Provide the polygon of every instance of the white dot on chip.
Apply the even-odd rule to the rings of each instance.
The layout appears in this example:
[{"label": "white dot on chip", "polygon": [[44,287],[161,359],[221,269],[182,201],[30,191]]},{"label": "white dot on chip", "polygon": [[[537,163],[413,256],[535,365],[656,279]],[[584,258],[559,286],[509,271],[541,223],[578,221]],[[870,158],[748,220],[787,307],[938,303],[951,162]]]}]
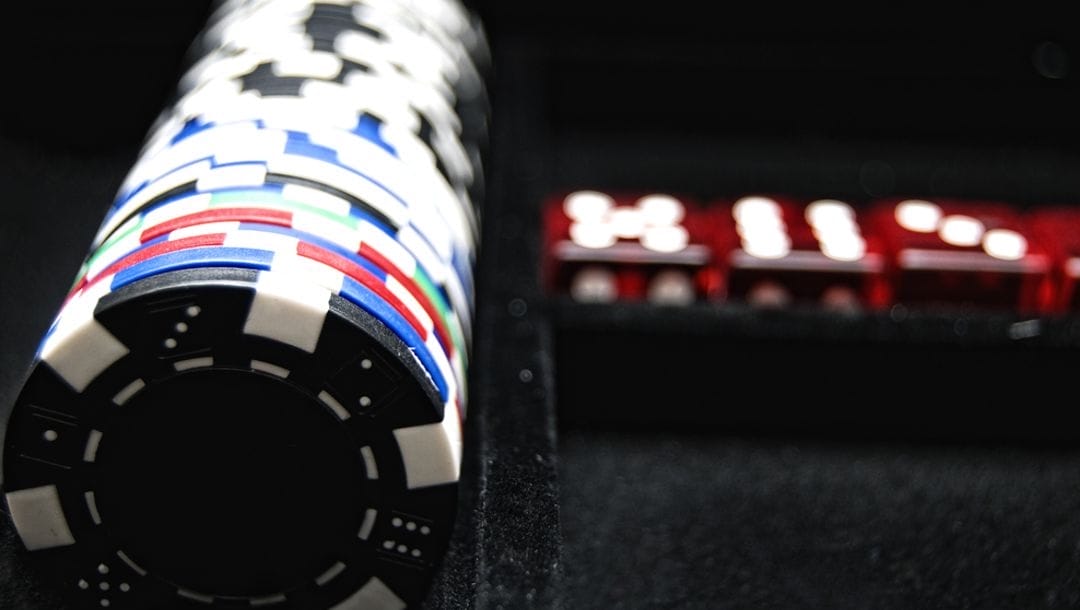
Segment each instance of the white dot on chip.
[{"label": "white dot on chip", "polygon": [[395,542],[391,540],[388,540],[383,543],[383,547],[386,549],[391,549],[395,546]]},{"label": "white dot on chip", "polygon": [[187,316],[193,318],[198,316],[201,312],[201,308],[197,305],[193,305],[186,308],[185,312]]},{"label": "white dot on chip", "polygon": [[175,326],[175,330],[180,333],[186,333],[189,328],[186,322],[178,322]]},{"label": "white dot on chip", "polygon": [[170,337],[164,340],[164,346],[169,349],[173,349],[173,348],[177,347],[178,343],[177,343],[176,339]]},{"label": "white dot on chip", "polygon": [[399,527],[403,524],[403,520],[398,517],[396,517],[392,519],[392,525],[395,527]]},{"label": "white dot on chip", "polygon": [[359,404],[364,407],[370,406],[372,404],[372,400],[367,396],[361,396],[359,399]]},{"label": "white dot on chip", "polygon": [[372,360],[366,358],[362,360],[360,364],[362,368],[366,370],[372,368]]},{"label": "white dot on chip", "polygon": [[426,535],[430,533],[430,531],[431,531],[429,527],[425,525],[426,526],[422,526],[420,530],[422,534]]},{"label": "white dot on chip", "polygon": [[406,529],[409,531],[414,531],[417,527],[415,522],[414,522],[409,521],[406,525]]},{"label": "white dot on chip", "polygon": [[43,435],[44,440],[51,442],[56,440],[58,438],[58,434],[55,430],[49,429],[44,432]]},{"label": "white dot on chip", "polygon": [[101,574],[105,574],[109,573],[109,569],[107,565],[103,564],[99,564],[97,568],[97,571]]}]

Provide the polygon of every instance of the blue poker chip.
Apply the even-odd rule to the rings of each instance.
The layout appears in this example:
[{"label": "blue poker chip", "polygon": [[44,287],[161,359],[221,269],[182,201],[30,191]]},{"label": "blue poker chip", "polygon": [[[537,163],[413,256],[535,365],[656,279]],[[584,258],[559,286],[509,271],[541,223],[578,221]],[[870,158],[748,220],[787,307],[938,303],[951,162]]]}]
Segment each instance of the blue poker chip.
[{"label": "blue poker chip", "polygon": [[302,183],[319,185],[338,193],[364,211],[379,218],[382,223],[398,228],[410,223],[410,214],[407,206],[394,194],[385,190],[382,185],[358,173],[353,174],[349,168],[308,157],[308,163],[292,163],[282,155],[272,159],[248,159],[220,161],[214,156],[191,159],[143,182],[133,190],[118,197],[107,217],[99,236],[104,236],[134,213],[158,199],[182,190],[206,191],[234,187],[260,186],[273,181],[270,176],[278,176]]},{"label": "blue poker chip", "polygon": [[465,343],[469,342],[471,324],[472,296],[461,283],[458,275],[431,250],[419,234],[408,229],[394,231],[381,220],[362,211],[346,200],[322,189],[312,188],[294,183],[270,183],[257,187],[226,188],[203,193],[195,191],[181,192],[150,204],[116,228],[111,236],[89,260],[86,267],[95,274],[117,257],[111,252],[118,247],[130,249],[141,243],[139,232],[159,223],[167,222],[188,214],[229,206],[270,208],[291,214],[293,225],[298,219],[302,224],[331,225],[312,228],[339,239],[343,237],[341,232],[360,233],[362,242],[382,255],[406,275],[411,276],[419,272],[422,280],[431,284],[440,294],[439,302],[447,305],[461,324]]},{"label": "blue poker chip", "polygon": [[[203,246],[169,252],[154,256],[119,271],[108,281],[109,291],[116,291],[132,283],[158,275],[179,270],[212,267],[227,267],[269,271],[273,270],[275,257],[284,254],[271,248],[251,248],[220,246]],[[336,272],[329,275],[338,284],[327,287],[335,294],[339,294],[363,309],[384,324],[407,344],[427,372],[444,402],[451,399],[451,390],[445,371],[449,368],[449,364],[441,366],[432,354],[430,345],[404,317],[382,297],[376,294],[356,280],[340,272]],[[136,250],[131,254],[136,257],[140,250],[158,245],[153,243]],[[323,265],[318,260],[304,259],[315,265]],[[274,242],[266,239],[268,246]]]},{"label": "blue poker chip", "polygon": [[[469,251],[473,250],[471,223],[449,190],[443,192],[440,203],[427,200],[437,191],[415,187],[415,178],[403,173],[395,177],[393,188],[383,181],[389,170],[373,175],[340,158],[338,151],[312,142],[305,133],[264,129],[251,124],[235,124],[198,132],[210,136],[210,142],[198,142],[198,134],[176,146],[194,145],[191,150],[176,148],[177,155],[153,157],[154,164],[133,171],[132,185],[117,198],[100,233],[107,233],[141,206],[190,182],[218,187],[249,185],[265,181],[268,174],[276,174],[324,185],[333,185],[386,222],[396,227],[413,223],[445,258],[449,258],[449,248],[456,247]],[[246,140],[244,147],[226,144],[237,139]],[[395,165],[392,169],[400,172],[406,169]],[[224,144],[231,150],[221,153]],[[141,177],[146,171],[152,172],[151,176]],[[400,191],[409,190],[405,198]]]},{"label": "blue poker chip", "polygon": [[367,116],[377,117],[383,140],[388,141],[399,157],[418,169],[426,168],[439,171],[447,181],[457,187],[466,187],[475,182],[478,174],[458,136],[439,122],[405,109],[412,107],[379,94],[381,82],[364,82],[355,77],[346,85],[314,79],[303,79],[298,95],[262,95],[256,90],[244,90],[242,83],[234,80],[209,80],[181,97],[173,108],[159,117],[144,151],[151,152],[173,134],[177,128],[192,119],[220,123],[263,120],[270,126],[300,122],[312,129],[327,127],[356,132],[361,118]]},{"label": "blue poker chip", "polygon": [[250,248],[233,248],[221,246],[219,247],[204,247],[167,253],[136,264],[116,273],[109,285],[111,290],[115,291],[134,282],[167,272],[191,268],[212,267],[230,267],[260,270],[270,270],[275,252]]},{"label": "blue poker chip", "polygon": [[[337,211],[327,211],[379,227],[411,255],[446,292],[460,314],[467,334],[475,295],[460,275],[462,271],[471,273],[471,269],[452,265],[455,254],[451,254],[444,258],[420,232],[409,225],[397,228],[377,210],[362,206],[362,202],[351,199],[349,195],[321,184],[286,176],[266,175],[258,164],[248,165],[237,164],[225,167],[225,178],[214,178],[214,183],[207,188],[200,188],[198,181],[183,183],[167,190],[160,196],[127,207],[114,214],[101,229],[95,242],[99,247],[128,223],[150,214],[157,214],[199,195],[211,197],[215,194],[228,191],[242,192],[260,191],[269,194],[281,194],[286,188],[295,191],[311,190],[341,205]],[[237,181],[243,185],[234,187],[220,186],[225,180],[237,177],[237,169],[242,170]],[[258,175],[250,177],[253,184],[244,184],[243,177],[249,169],[254,169]],[[464,260],[464,255],[457,255],[458,261]]]},{"label": "blue poker chip", "polygon": [[[314,132],[266,127],[259,122],[244,121],[224,124],[201,124],[172,138],[169,145],[142,159],[129,173],[113,209],[121,207],[157,181],[193,164],[206,161],[212,168],[233,163],[265,162],[270,169],[274,161],[292,158],[317,160],[329,166],[321,173],[333,185],[331,170],[348,170],[341,184],[352,184],[356,175],[382,192],[370,193],[371,185],[359,184],[351,190],[354,196],[366,196],[387,217],[403,222],[400,208],[406,208],[414,222],[431,231],[430,224],[415,219],[429,217],[449,231],[452,239],[468,250],[475,249],[477,217],[471,206],[463,203],[450,185],[434,172],[426,176],[405,164],[385,148],[388,144],[339,130],[321,130]],[[304,163],[305,176],[317,176],[319,169]]]},{"label": "blue poker chip", "polygon": [[[159,179],[121,203],[106,220],[95,239],[95,245],[101,245],[123,222],[163,201],[185,193],[205,193],[230,188],[261,187],[268,185],[292,184],[305,186],[324,191],[342,200],[350,202],[356,209],[373,218],[380,224],[390,227],[395,233],[410,228],[423,240],[425,248],[435,252],[441,261],[450,261],[454,247],[450,242],[448,233],[434,237],[424,231],[432,226],[432,222],[424,222],[423,229],[410,223],[408,210],[402,206],[392,210],[386,206],[376,207],[352,191],[329,186],[323,181],[313,179],[302,169],[279,166],[269,166],[265,162],[231,163],[214,166],[213,161],[201,160],[179,169]],[[386,214],[394,214],[396,218]]]}]

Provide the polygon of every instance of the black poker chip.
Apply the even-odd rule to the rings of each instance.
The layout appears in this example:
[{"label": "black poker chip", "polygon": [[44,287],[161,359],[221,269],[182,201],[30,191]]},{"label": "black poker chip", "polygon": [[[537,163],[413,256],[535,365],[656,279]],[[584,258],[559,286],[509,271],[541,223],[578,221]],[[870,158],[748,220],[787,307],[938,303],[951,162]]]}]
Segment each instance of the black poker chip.
[{"label": "black poker chip", "polygon": [[[422,599],[454,522],[459,451],[457,414],[444,418],[443,405],[399,338],[355,305],[328,292],[320,328],[312,300],[276,292],[262,271],[207,268],[164,273],[98,298],[90,316],[60,322],[46,341],[56,341],[33,370],[13,410],[6,434],[4,472],[7,505],[21,537],[77,606],[125,608],[248,607],[323,608],[354,599],[370,600],[374,607],[398,607]],[[292,330],[268,331],[273,308],[297,314],[278,318]],[[75,357],[96,353],[96,360]]]}]

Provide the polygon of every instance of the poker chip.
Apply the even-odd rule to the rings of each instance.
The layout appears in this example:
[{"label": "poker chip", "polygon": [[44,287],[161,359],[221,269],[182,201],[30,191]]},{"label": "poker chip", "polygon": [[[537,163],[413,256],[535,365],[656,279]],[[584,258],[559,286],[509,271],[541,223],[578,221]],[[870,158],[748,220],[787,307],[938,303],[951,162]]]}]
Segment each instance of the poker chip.
[{"label": "poker chip", "polygon": [[382,256],[407,275],[414,276],[423,284],[437,284],[463,328],[466,339],[470,335],[472,298],[451,266],[446,264],[415,231],[408,227],[394,232],[384,221],[353,206],[347,200],[320,189],[293,183],[269,183],[257,188],[232,188],[205,192],[185,191],[143,208],[117,228],[84,265],[87,270],[105,263],[116,242],[141,242],[142,232],[189,214],[204,212],[215,212],[221,208],[259,208],[267,215],[277,215],[277,222],[298,228],[308,228],[325,238],[369,256]]},{"label": "poker chip", "polygon": [[[441,230],[459,238],[462,247],[475,248],[477,220],[470,207],[465,207],[448,184],[433,173],[426,177],[394,155],[378,143],[336,130],[309,132],[274,128],[249,122],[216,125],[196,130],[182,138],[174,136],[171,146],[155,155],[146,155],[132,168],[121,188],[123,205],[147,186],[164,176],[196,161],[209,161],[212,166],[263,162],[269,171],[282,173],[290,168],[288,160],[299,160],[294,172],[348,172],[342,183],[352,184],[359,180],[370,184],[353,186],[357,199],[364,195],[387,217],[402,218],[401,206],[423,219],[430,217]],[[328,165],[325,169],[311,168],[310,160]],[[368,195],[374,184],[377,191]]]},{"label": "poker chip", "polygon": [[[316,78],[262,76],[259,80],[249,77],[205,81],[178,101],[172,114],[163,117],[162,123],[174,119],[187,122],[194,118],[216,119],[220,122],[253,117],[273,118],[284,107],[288,116],[294,112],[291,102],[300,102],[312,111],[318,110],[321,121],[333,116],[335,124],[350,129],[356,122],[356,116],[377,117],[379,124],[395,126],[399,150],[418,159],[433,154],[439,169],[456,185],[470,185],[477,171],[472,167],[466,150],[451,126],[443,126],[438,118],[415,110],[406,92],[399,91],[386,78],[354,72],[342,83]],[[373,92],[374,87],[375,91],[388,90],[385,95]]]},{"label": "poker chip", "polygon": [[405,340],[432,377],[445,401],[451,391],[453,380],[447,373],[449,365],[440,360],[441,350],[430,353],[436,344],[430,330],[431,320],[418,320],[418,310],[409,308],[379,277],[337,254],[318,246],[279,234],[245,231],[229,233],[216,232],[149,244],[118,261],[108,276],[98,276],[74,297],[78,298],[84,293],[93,293],[93,287],[99,283],[108,284],[109,290],[116,290],[132,282],[169,271],[190,268],[222,266],[268,270],[284,267],[308,278],[308,282],[342,295],[375,316]]},{"label": "poker chip", "polygon": [[[166,235],[151,240],[124,255],[93,277],[75,292],[72,299],[92,289],[98,282],[107,282],[112,291],[134,281],[170,270],[195,267],[230,266],[241,268],[275,269],[283,265],[294,268],[303,263],[301,270],[322,286],[348,298],[395,330],[410,346],[435,377],[436,384],[444,394],[459,376],[449,375],[450,361],[461,354],[450,345],[448,331],[440,329],[428,312],[432,307],[424,307],[416,297],[419,289],[410,290],[393,276],[362,258],[325,242],[319,238],[285,228],[253,223],[235,224],[221,222],[177,228],[173,240]],[[434,356],[427,353],[434,348]]]},{"label": "poker chip", "polygon": [[[234,49],[274,43],[265,33],[268,26],[303,35],[302,40],[312,47],[333,45],[337,49],[342,38],[367,38],[381,42],[389,53],[412,75],[429,83],[441,80],[453,86],[459,94],[483,95],[482,79],[476,65],[484,53],[469,53],[465,31],[477,31],[462,23],[463,11],[446,11],[441,21],[428,10],[418,10],[417,3],[384,2],[315,3],[241,2],[228,3],[204,33],[199,43],[200,50]],[[458,24],[447,23],[447,16],[451,21],[457,16]]]},{"label": "poker chip", "polygon": [[[104,596],[115,608],[241,600],[257,606],[331,607],[373,583],[387,598],[414,602],[431,561],[443,551],[452,518],[460,450],[460,425],[453,401],[444,403],[398,334],[348,300],[314,285],[298,285],[294,276],[264,270],[270,261],[252,256],[248,267],[177,269],[92,292],[70,302],[42,346],[41,361],[29,379],[8,426],[5,482],[7,506],[23,541],[31,551],[49,551],[49,561],[75,589],[82,581],[127,584],[130,591]],[[429,534],[393,526],[396,519],[424,525]]]},{"label": "poker chip", "polygon": [[[314,231],[322,218],[314,217],[306,223],[290,214],[262,207],[223,207],[184,215],[137,231],[128,231],[101,248],[80,273],[75,285],[75,292],[84,290],[86,285],[119,269],[125,259],[168,241],[224,232],[247,231],[260,231],[294,236],[298,239],[341,256],[374,274],[391,287],[406,291],[405,299],[412,299],[431,317],[434,329],[442,344],[455,356],[467,353],[462,332],[444,297],[421,272],[415,277],[410,276],[355,233],[330,230],[325,232],[327,238]],[[297,226],[313,225],[310,231],[292,229]]]},{"label": "poker chip", "polygon": [[[435,210],[410,208],[396,194],[374,178],[346,167],[303,155],[279,155],[272,158],[219,161],[215,159],[200,159],[173,170],[121,201],[114,215],[105,222],[107,234],[131,214],[153,203],[157,198],[171,194],[177,189],[193,187],[204,191],[231,187],[258,186],[274,179],[289,183],[314,184],[334,183],[340,186],[333,189],[395,230],[410,226],[442,257],[451,260],[468,256],[462,252],[470,247],[455,237],[450,229],[438,216]],[[466,266],[461,268],[463,280],[467,282],[471,273]]]},{"label": "poker chip", "polygon": [[[330,78],[330,73],[306,72],[292,55],[285,61],[283,55],[318,51],[337,55],[346,64],[366,69],[364,73],[354,70],[349,71],[364,80],[373,75],[391,79],[402,72],[422,87],[411,87],[412,92],[422,91],[429,102],[435,99],[428,94],[437,90],[457,112],[452,122],[464,125],[458,134],[472,168],[478,171],[486,152],[487,119],[491,109],[479,74],[489,61],[481,28],[461,27],[469,19],[463,11],[452,9],[435,21],[449,21],[442,24],[421,18],[443,11],[408,9],[412,2],[387,2],[295,3],[291,6],[281,6],[277,3],[229,3],[244,10],[223,11],[230,18],[217,23],[192,50],[193,68],[185,77],[183,91],[215,79],[200,78],[206,66],[228,65],[221,60],[234,55],[257,55],[269,47],[279,62],[274,66],[285,70],[264,70],[260,74],[271,77],[271,82],[255,83],[256,72],[238,80],[257,90],[278,95],[295,94],[305,78]],[[454,138],[442,138],[432,143],[441,154],[456,146]],[[482,180],[472,180],[470,191],[477,200],[482,194]],[[442,133],[438,121],[432,121],[436,136]],[[317,27],[319,22],[332,24],[331,28]],[[431,108],[419,103],[417,111]]]},{"label": "poker chip", "polygon": [[[254,90],[245,90],[239,81],[218,79],[205,82],[179,99],[171,111],[160,115],[142,157],[173,144],[173,138],[193,125],[249,121],[301,131],[310,131],[333,127],[371,140],[403,160],[417,171],[438,172],[456,191],[463,192],[476,185],[479,172],[471,161],[474,150],[461,151],[462,143],[439,130],[429,121],[399,104],[387,104],[387,98],[362,88],[314,79],[301,79],[293,91],[275,90],[272,95],[264,95]],[[377,91],[382,81],[368,81]]]},{"label": "poker chip", "polygon": [[72,607],[153,608],[401,608],[422,605],[447,548],[457,509],[474,301],[474,265],[479,249],[487,102],[483,77],[491,61],[481,24],[457,0],[222,0],[190,48],[173,97],[154,122],[92,240],[90,249],[41,343],[6,423],[3,454],[4,502],[28,559]]}]

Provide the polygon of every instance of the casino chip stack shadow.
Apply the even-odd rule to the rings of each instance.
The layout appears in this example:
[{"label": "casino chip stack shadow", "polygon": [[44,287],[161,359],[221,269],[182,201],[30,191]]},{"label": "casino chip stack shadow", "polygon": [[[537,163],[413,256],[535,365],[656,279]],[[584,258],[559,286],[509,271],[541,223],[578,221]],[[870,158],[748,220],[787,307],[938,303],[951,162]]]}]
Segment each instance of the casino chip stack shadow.
[{"label": "casino chip stack shadow", "polygon": [[6,426],[3,462],[5,504],[28,558],[76,608],[403,608],[422,604],[447,546],[456,512],[466,388],[488,108],[484,78],[490,61],[482,28],[468,8],[452,0],[284,1],[231,0],[219,3],[194,45],[174,98],[154,125],[93,241],[93,246],[42,344]]}]

